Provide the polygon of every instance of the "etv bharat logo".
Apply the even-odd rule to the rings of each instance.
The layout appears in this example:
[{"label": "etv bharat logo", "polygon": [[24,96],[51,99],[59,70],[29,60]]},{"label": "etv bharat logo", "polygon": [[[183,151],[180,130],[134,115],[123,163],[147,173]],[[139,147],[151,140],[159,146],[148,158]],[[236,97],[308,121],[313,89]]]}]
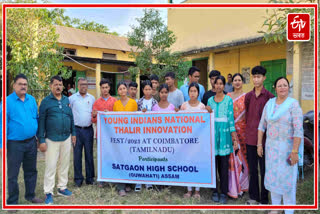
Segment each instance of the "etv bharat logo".
[{"label": "etv bharat logo", "polygon": [[301,14],[294,14],[292,13],[287,15],[287,40],[290,41],[309,41],[310,39],[310,14],[305,14],[299,13]]}]

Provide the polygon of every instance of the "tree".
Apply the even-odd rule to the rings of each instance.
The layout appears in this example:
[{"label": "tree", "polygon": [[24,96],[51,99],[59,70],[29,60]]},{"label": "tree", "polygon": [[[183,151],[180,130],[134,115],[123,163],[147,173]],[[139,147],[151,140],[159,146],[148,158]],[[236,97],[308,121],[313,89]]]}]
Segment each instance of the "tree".
[{"label": "tree", "polygon": [[[63,64],[63,51],[61,47],[59,47],[57,42],[58,36],[55,31],[52,18],[50,18],[48,9],[13,8],[7,9],[7,35],[8,57],[7,67],[9,76],[10,84],[12,83],[12,78],[19,73],[23,73],[29,78],[29,84],[31,89],[48,89],[49,77],[59,74],[64,78],[69,78],[72,74]],[[24,1],[24,3],[35,3],[31,0]]]},{"label": "tree", "polygon": [[[314,12],[312,8],[280,8],[276,9],[272,9],[272,10],[267,9],[267,16],[262,26],[266,30],[257,31],[262,34],[266,43],[276,42],[280,42],[282,43],[286,38],[287,15],[289,13],[309,13],[311,18],[311,42],[313,41],[314,27],[313,29],[314,23]],[[270,0],[270,3],[302,3],[301,1],[293,0]],[[315,0],[305,0],[304,4],[305,3],[315,3]],[[317,24],[320,25],[320,22]]]},{"label": "tree", "polygon": [[135,58],[135,63],[137,67],[130,67],[129,72],[133,75],[137,75],[140,70],[140,74],[145,75],[156,74],[162,79],[166,72],[171,71],[175,72],[178,79],[182,80],[186,77],[188,68],[180,53],[171,53],[170,47],[175,43],[176,37],[172,31],[168,30],[162,19],[161,19],[159,11],[154,9],[145,9],[143,18],[137,18],[138,26],[131,26],[132,32],[128,32],[128,44],[133,47],[129,57]]},{"label": "tree", "polygon": [[77,28],[78,29],[90,31],[103,33],[107,34],[118,35],[118,33],[116,32],[110,32],[109,28],[106,26],[102,24],[97,23],[93,21],[82,20],[77,18],[69,18],[71,17],[65,15],[65,9],[60,8],[56,8],[54,9],[49,11],[49,17],[52,18],[54,24],[62,26]]}]

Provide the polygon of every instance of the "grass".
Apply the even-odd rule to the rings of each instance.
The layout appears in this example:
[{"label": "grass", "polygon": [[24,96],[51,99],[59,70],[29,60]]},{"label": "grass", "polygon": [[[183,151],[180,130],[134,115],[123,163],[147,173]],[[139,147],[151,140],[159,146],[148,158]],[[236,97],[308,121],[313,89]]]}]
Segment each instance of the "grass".
[{"label": "grass", "polygon": [[[212,190],[207,188],[201,188],[201,199],[200,201],[193,199],[184,199],[183,195],[186,191],[186,187],[177,187],[173,186],[162,191],[148,191],[144,189],[139,193],[131,192],[125,197],[119,197],[115,188],[115,186],[110,184],[103,188],[100,188],[95,185],[84,185],[80,188],[74,186],[73,177],[73,165],[72,154],[71,156],[69,174],[69,179],[68,188],[73,192],[73,196],[67,198],[56,196],[54,198],[54,204],[59,205],[75,205],[79,204],[100,205],[129,205],[133,204],[144,205],[150,204],[159,205],[214,205],[215,203],[211,201],[211,196]],[[88,213],[95,214],[109,213],[114,214],[142,214],[146,213],[157,214],[165,214],[174,212],[178,214],[204,213],[208,214],[221,213],[221,214],[228,213],[232,214],[241,213],[265,213],[265,211],[250,210],[252,211],[244,210],[188,210],[171,211],[169,210],[144,210],[139,211],[121,210],[94,210],[90,211],[82,210],[73,211],[69,210],[35,210],[31,211],[21,211],[19,212],[29,214],[33,213],[42,214],[60,213],[67,214],[71,213],[82,214]],[[313,167],[308,167],[304,169],[305,176],[304,180],[300,180],[297,185],[297,204],[313,204]],[[36,192],[37,197],[44,199],[43,184],[45,165],[43,154],[39,152],[37,165],[38,173]],[[20,191],[19,200],[19,204],[31,204],[24,199],[24,189],[23,172],[21,168],[19,175],[19,187]],[[243,205],[248,198],[248,193],[245,193],[242,198],[234,199],[229,199],[228,204],[239,204]],[[320,213],[319,211],[306,210],[299,210],[294,213],[300,214],[305,213]],[[0,209],[0,213],[4,213],[6,212]],[[94,150],[96,156],[96,147]],[[85,172],[83,168],[83,173],[85,176]],[[56,189],[55,187],[54,193],[56,193]]]}]

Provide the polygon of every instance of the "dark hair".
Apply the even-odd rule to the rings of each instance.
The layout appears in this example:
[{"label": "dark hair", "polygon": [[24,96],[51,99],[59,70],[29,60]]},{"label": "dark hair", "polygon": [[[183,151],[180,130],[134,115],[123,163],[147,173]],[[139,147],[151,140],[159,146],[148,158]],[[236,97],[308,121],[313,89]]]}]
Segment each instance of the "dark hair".
[{"label": "dark hair", "polygon": [[198,95],[198,97],[200,93],[199,90],[200,92],[199,85],[199,84],[195,82],[193,82],[189,85],[188,92],[189,95],[190,90],[191,87],[195,87],[197,89]]},{"label": "dark hair", "polygon": [[108,84],[110,88],[111,85],[111,82],[108,80],[110,79],[102,78],[99,84],[101,86],[104,84]]},{"label": "dark hair", "polygon": [[50,82],[51,85],[54,81],[54,80],[58,80],[60,83],[62,80],[63,79],[59,76],[58,75],[51,77]]},{"label": "dark hair", "polygon": [[165,78],[168,77],[173,78],[171,79],[175,79],[175,73],[173,72],[168,72],[165,74]]},{"label": "dark hair", "polygon": [[159,82],[159,77],[157,75],[153,74],[150,76],[150,81],[155,80]]},{"label": "dark hair", "polygon": [[277,82],[282,79],[285,79],[287,81],[288,85],[289,89],[290,88],[290,84],[287,78],[285,77],[280,77],[276,79],[274,83],[273,87],[276,88]]},{"label": "dark hair", "polygon": [[221,75],[220,71],[216,70],[212,70],[209,75],[209,78],[219,76]]},{"label": "dark hair", "polygon": [[229,72],[228,77],[231,76],[232,79],[232,74],[230,73]]},{"label": "dark hair", "polygon": [[265,76],[267,71],[266,70],[264,67],[260,66],[255,66],[254,69],[253,67],[251,72],[253,76],[254,75],[260,74],[264,76]]},{"label": "dark hair", "polygon": [[14,83],[17,83],[15,82],[19,79],[26,79],[24,80],[28,81],[27,77],[23,74],[21,73],[17,75],[16,75],[14,79]]},{"label": "dark hair", "polygon": [[[78,86],[80,81],[84,81],[88,82],[88,80],[86,78],[82,77],[81,76],[78,80]],[[70,85],[71,86],[70,82],[69,84],[68,82],[68,87]],[[72,86],[74,85],[73,83]]]},{"label": "dark hair", "polygon": [[241,79],[244,83],[244,79],[243,76],[239,73],[235,73],[232,77],[232,82],[236,76],[240,76]]},{"label": "dark hair", "polygon": [[169,88],[167,84],[164,83],[159,86],[159,91],[158,89],[159,93],[164,87],[169,93]]},{"label": "dark hair", "polygon": [[132,87],[137,88],[138,86],[139,85],[135,82],[130,82],[129,87],[129,88]]},{"label": "dark hair", "polygon": [[120,81],[119,83],[118,81],[117,88],[118,90],[120,86],[123,85],[127,88],[127,86],[125,82],[124,81]]},{"label": "dark hair", "polygon": [[198,67],[194,66],[193,66],[189,68],[188,75],[192,76],[195,72],[200,72],[200,69]]},{"label": "dark hair", "polygon": [[216,84],[218,80],[221,80],[223,83],[224,86],[226,83],[225,77],[220,75],[221,76],[218,76],[215,80],[214,84]]},{"label": "dark hair", "polygon": [[141,87],[143,91],[144,89],[148,84],[152,89],[152,84],[151,84],[150,80],[146,80],[142,82]]}]

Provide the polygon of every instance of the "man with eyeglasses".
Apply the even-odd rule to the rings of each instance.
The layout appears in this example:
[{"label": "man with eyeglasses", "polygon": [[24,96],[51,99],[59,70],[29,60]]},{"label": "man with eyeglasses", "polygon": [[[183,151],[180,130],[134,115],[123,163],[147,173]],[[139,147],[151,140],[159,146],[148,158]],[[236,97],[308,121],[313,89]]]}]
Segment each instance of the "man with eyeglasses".
[{"label": "man with eyeglasses", "polygon": [[25,192],[25,199],[33,203],[43,203],[43,200],[35,197],[35,190],[37,179],[37,170],[36,166],[37,160],[37,144],[36,135],[38,127],[38,120],[37,106],[35,98],[27,93],[28,85],[27,77],[23,74],[19,74],[14,78],[14,82],[13,86],[14,92],[7,97],[7,161],[8,193],[7,204],[18,204],[19,194],[18,176],[20,171],[21,163],[24,172]]},{"label": "man with eyeglasses", "polygon": [[63,86],[61,76],[53,76],[50,81],[51,94],[42,100],[39,111],[39,132],[38,132],[40,143],[40,150],[46,153],[46,165],[44,179],[44,192],[46,196],[45,203],[46,205],[53,204],[53,191],[55,184],[55,175],[57,170],[58,176],[58,185],[57,183],[58,190],[56,194],[67,197],[72,195],[72,192],[67,189],[69,164],[70,162],[70,158],[71,142],[75,147],[76,143],[76,133],[74,123],[73,115],[68,98],[62,94]]},{"label": "man with eyeglasses", "polygon": [[88,83],[87,79],[83,78],[78,78],[78,92],[69,97],[70,106],[72,110],[74,116],[74,120],[76,131],[77,141],[75,146],[73,150],[74,160],[73,158],[74,168],[74,182],[77,187],[81,187],[82,183],[84,179],[82,172],[82,153],[84,148],[85,158],[86,184],[93,184],[94,178],[94,172],[93,149],[93,137],[94,133],[91,120],[92,109],[95,99],[91,94],[87,93],[88,87]]}]

